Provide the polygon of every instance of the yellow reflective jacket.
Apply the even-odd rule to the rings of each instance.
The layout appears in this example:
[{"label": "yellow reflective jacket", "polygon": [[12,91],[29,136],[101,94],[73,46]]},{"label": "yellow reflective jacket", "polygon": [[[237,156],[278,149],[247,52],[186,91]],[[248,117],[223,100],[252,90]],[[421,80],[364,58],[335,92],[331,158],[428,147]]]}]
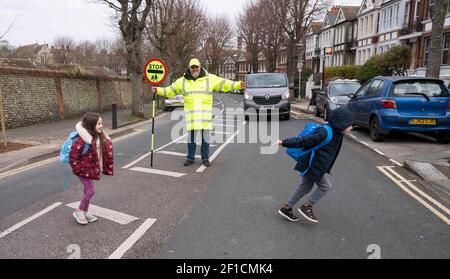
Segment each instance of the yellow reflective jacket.
[{"label": "yellow reflective jacket", "polygon": [[194,79],[188,70],[184,76],[178,79],[168,87],[157,87],[157,94],[166,98],[171,98],[177,95],[184,94],[184,103],[185,119],[188,131],[195,130],[212,130],[213,104],[213,92],[221,91],[224,92],[228,92],[232,90],[241,90],[242,88],[240,82],[228,80],[209,73],[206,70],[202,69],[198,78]]}]

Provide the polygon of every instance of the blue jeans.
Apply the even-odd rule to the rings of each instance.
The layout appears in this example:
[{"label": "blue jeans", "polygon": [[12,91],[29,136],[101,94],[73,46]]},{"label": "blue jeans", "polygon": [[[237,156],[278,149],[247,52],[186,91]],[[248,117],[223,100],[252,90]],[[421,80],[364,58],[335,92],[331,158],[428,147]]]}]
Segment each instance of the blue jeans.
[{"label": "blue jeans", "polygon": [[[208,130],[201,130],[202,134],[201,154],[202,160],[208,160],[209,158],[210,137],[210,134]],[[196,148],[195,136],[197,131],[193,130],[189,132],[188,143],[187,142],[188,148],[188,152],[187,159],[193,161],[195,160]]]}]

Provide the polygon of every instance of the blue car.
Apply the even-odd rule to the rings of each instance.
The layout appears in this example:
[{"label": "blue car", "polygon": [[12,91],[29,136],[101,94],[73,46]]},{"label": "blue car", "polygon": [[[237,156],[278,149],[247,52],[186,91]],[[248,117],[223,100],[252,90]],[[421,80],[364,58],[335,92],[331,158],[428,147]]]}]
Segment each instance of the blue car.
[{"label": "blue car", "polygon": [[429,78],[417,77],[376,77],[366,83],[354,94],[348,94],[351,99],[348,103],[348,108],[353,114],[356,120],[356,125],[370,129],[370,136],[373,141],[383,141],[388,133],[392,131],[415,132],[431,134],[441,143],[450,143],[450,94],[442,80]]}]

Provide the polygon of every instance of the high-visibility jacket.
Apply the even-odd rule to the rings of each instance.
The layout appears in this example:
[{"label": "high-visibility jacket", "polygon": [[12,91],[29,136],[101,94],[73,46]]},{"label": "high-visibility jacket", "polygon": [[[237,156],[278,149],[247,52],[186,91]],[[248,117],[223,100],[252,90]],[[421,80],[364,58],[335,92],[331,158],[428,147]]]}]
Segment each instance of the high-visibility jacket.
[{"label": "high-visibility jacket", "polygon": [[166,98],[171,98],[177,95],[184,95],[184,106],[186,126],[188,131],[195,130],[212,130],[213,106],[213,92],[221,91],[224,92],[228,92],[232,90],[241,90],[242,88],[240,82],[228,80],[209,73],[202,69],[198,78],[194,79],[188,70],[184,76],[178,79],[168,87],[157,87],[157,94]]}]

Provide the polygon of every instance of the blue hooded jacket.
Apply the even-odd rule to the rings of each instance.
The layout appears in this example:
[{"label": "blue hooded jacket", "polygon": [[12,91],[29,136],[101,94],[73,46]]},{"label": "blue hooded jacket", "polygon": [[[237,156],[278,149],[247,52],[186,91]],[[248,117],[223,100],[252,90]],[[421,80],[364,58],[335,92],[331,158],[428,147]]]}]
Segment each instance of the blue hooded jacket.
[{"label": "blue hooded jacket", "polygon": [[[330,172],[339,153],[343,142],[343,136],[342,132],[348,127],[354,125],[354,118],[352,113],[346,108],[338,108],[333,113],[330,118],[329,124],[333,131],[333,138],[328,144],[316,151],[311,167],[305,175],[306,177],[317,182],[326,174]],[[282,146],[288,148],[311,148],[319,144],[325,140],[327,136],[327,131],[323,128],[319,128],[315,133],[307,137],[286,139],[282,142]],[[295,166],[295,170],[300,171],[304,171],[308,166],[310,154],[300,158]]]}]

